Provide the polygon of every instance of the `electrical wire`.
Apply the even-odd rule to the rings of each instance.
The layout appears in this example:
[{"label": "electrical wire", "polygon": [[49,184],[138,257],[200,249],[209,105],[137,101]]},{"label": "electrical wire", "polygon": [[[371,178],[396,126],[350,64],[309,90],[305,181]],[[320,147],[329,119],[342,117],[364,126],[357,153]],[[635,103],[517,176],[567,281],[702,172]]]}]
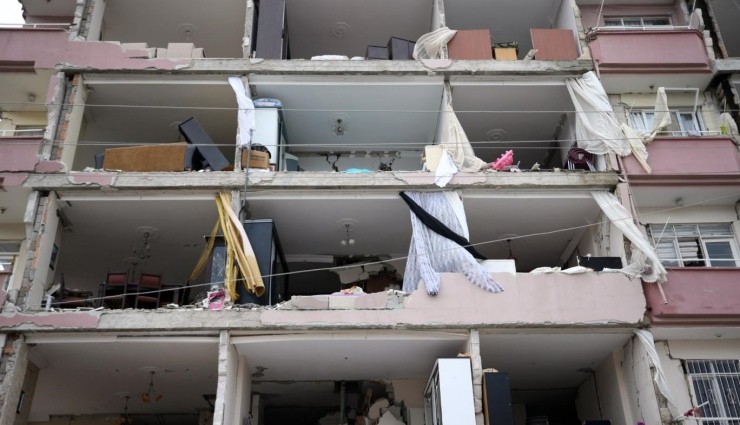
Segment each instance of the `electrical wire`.
[{"label": "electrical wire", "polygon": [[[600,221],[583,225],[567,227],[547,231],[530,233],[525,235],[512,236],[475,243],[470,243],[468,246],[476,247],[496,243],[502,243],[511,240],[515,240],[548,235],[569,231],[583,229],[600,225],[612,222],[609,220],[602,220]],[[345,269],[352,267],[390,263],[408,259],[408,256],[400,256],[393,258],[357,264],[310,269],[290,272],[278,273],[263,275],[262,278],[287,276],[324,271],[333,271]],[[724,199],[734,198],[740,196],[740,192],[736,194],[711,198],[677,207],[658,210],[643,214],[645,216],[659,214],[707,204]],[[138,293],[131,295],[139,295],[154,294],[188,288],[204,287],[218,284],[223,285],[224,281],[217,281],[190,285],[187,283],[178,288],[170,288]],[[120,297],[120,295],[105,297],[96,297],[88,298],[84,301],[96,301]],[[453,249],[460,249],[465,247],[457,247],[444,250],[437,250],[429,251],[432,253],[442,252]],[[75,303],[79,303],[79,299],[67,302],[61,301],[52,304]],[[629,216],[623,220],[633,220],[641,217]],[[239,284],[244,279],[237,279]]]}]

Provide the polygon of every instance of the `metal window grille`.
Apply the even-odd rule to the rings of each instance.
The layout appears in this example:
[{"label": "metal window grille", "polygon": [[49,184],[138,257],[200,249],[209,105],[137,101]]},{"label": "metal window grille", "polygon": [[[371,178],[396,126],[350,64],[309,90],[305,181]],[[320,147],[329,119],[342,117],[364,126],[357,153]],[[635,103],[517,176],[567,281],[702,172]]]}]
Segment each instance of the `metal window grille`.
[{"label": "metal window grille", "polygon": [[664,266],[695,267],[736,267],[740,265],[737,246],[731,225],[727,223],[707,223],[705,224],[650,224],[648,228],[658,255]]},{"label": "metal window grille", "polygon": [[[661,135],[674,136],[695,136],[706,133],[704,125],[699,111],[694,112],[690,111],[670,110],[671,124],[658,133]],[[629,114],[629,121],[631,126],[640,131],[647,132],[652,129],[654,118],[654,110],[632,110]]]},{"label": "metal window grille", "polygon": [[684,363],[691,384],[692,394],[696,406],[700,406],[700,414],[699,421],[701,425],[740,425],[740,362],[736,360],[689,360]]},{"label": "metal window grille", "polygon": [[667,26],[671,26],[672,24],[670,17],[664,16],[654,16],[652,17],[609,17],[604,19],[605,26],[609,27],[640,28],[660,26],[662,27]]}]

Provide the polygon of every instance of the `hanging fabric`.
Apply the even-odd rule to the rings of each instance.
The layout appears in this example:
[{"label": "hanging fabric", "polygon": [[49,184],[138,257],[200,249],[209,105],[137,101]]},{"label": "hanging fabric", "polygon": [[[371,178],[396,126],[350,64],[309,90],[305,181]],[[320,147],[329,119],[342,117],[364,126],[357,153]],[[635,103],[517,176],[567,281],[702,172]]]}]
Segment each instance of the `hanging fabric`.
[{"label": "hanging fabric", "polygon": [[444,129],[442,135],[442,140],[440,144],[448,151],[459,171],[477,172],[486,167],[487,163],[477,157],[451,105],[448,103],[445,108],[444,115]]},{"label": "hanging fabric", "polygon": [[592,196],[604,213],[609,219],[624,235],[632,243],[633,253],[631,260],[631,264],[623,269],[626,273],[630,271],[634,274],[639,274],[643,281],[648,282],[665,282],[667,279],[667,271],[661,263],[659,258],[654,248],[647,238],[632,220],[632,218],[628,212],[620,203],[617,197],[611,193],[604,191],[592,191]]},{"label": "hanging fabric", "polygon": [[[407,292],[411,292],[417,289],[420,280],[424,281],[428,294],[435,295],[439,293],[440,287],[440,278],[439,273],[446,272],[463,273],[467,279],[480,288],[493,292],[500,292],[504,290],[491,278],[489,273],[482,267],[470,253],[455,242],[438,234],[425,225],[415,214],[411,211],[412,236],[408,258],[404,275],[403,289]],[[435,218],[450,230],[458,235],[464,234],[464,230],[460,223],[456,210],[462,209],[462,202],[458,196],[448,196],[440,192],[404,192],[408,197],[428,214]],[[453,207],[453,203],[460,204]]]},{"label": "hanging fabric", "polygon": [[680,412],[677,407],[666,376],[656,349],[653,336],[649,331],[643,330],[635,330],[633,331],[638,338],[645,349],[648,356],[655,370],[654,382],[662,395],[667,400],[669,409],[673,417],[676,418],[680,416]]},{"label": "hanging fabric", "polygon": [[250,145],[252,136],[256,129],[255,109],[253,101],[248,96],[248,85],[245,85],[241,77],[229,77],[228,81],[235,93],[239,110],[237,114],[238,124],[238,137],[237,145],[242,148],[246,148]]},{"label": "hanging fabric", "polygon": [[442,50],[458,31],[452,30],[447,27],[443,27],[421,36],[416,42],[412,56],[413,58],[418,60],[427,59],[437,59],[441,57]]},{"label": "hanging fabric", "polygon": [[629,140],[632,152],[638,161],[649,174],[653,171],[647,162],[648,154],[646,147],[656,136],[661,129],[669,126],[672,122],[667,102],[666,92],[664,87],[660,87],[657,91],[653,115],[653,124],[650,130],[643,132],[638,132],[626,123],[621,124],[620,127],[625,137]]},{"label": "hanging fabric", "polygon": [[[427,212],[402,191],[400,195],[414,215],[428,228],[439,235],[453,241],[465,249],[474,257],[480,260],[486,260],[486,258],[479,253],[477,251],[466,238],[456,233],[433,216]],[[458,218],[456,214],[454,218]]]},{"label": "hanging fabric", "polygon": [[740,133],[737,124],[729,113],[724,112],[719,115],[719,123],[722,135],[726,135],[732,138],[735,144],[740,145]]}]

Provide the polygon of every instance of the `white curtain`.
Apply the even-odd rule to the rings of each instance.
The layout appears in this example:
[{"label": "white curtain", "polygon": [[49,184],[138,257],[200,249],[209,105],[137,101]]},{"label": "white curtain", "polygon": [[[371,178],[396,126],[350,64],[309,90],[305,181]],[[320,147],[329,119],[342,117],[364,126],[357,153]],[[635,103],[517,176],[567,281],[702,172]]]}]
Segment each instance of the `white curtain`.
[{"label": "white curtain", "polygon": [[415,59],[436,59],[440,58],[442,50],[455,35],[457,31],[449,29],[448,27],[442,27],[432,32],[422,35],[416,42],[412,56]]},{"label": "white curtain", "polygon": [[657,352],[652,334],[648,331],[644,330],[634,330],[634,332],[644,347],[651,362],[655,370],[654,382],[663,396],[665,397],[668,403],[669,410],[674,418],[679,417],[680,413],[675,402],[658,354]]},{"label": "white curtain", "polygon": [[638,132],[626,123],[624,123],[620,126],[622,131],[629,142],[633,153],[638,161],[649,174],[653,171],[647,162],[648,154],[645,146],[650,143],[661,129],[671,124],[672,122],[667,102],[667,98],[664,87],[660,87],[657,92],[654,110],[654,116],[652,128],[645,132]]},{"label": "white curtain", "polygon": [[723,131],[722,130],[722,134],[730,136],[736,144],[740,145],[740,133],[738,130],[738,126],[729,113],[725,112],[720,114],[720,127]]},{"label": "white curtain", "polygon": [[451,105],[448,103],[445,108],[442,139],[440,144],[448,151],[458,170],[475,172],[480,170],[487,166],[487,163],[477,157]]},{"label": "white curtain", "polygon": [[579,78],[566,80],[566,84],[576,111],[576,137],[578,146],[593,154],[605,154],[613,152],[621,156],[629,155],[632,150],[629,142],[623,135],[608,98],[599,80],[593,72],[588,72]]},{"label": "white curtain", "polygon": [[238,146],[244,148],[248,147],[251,142],[251,138],[256,128],[255,117],[255,108],[251,98],[248,97],[248,86],[244,84],[241,77],[229,77],[228,81],[235,93],[239,110],[237,115],[238,121]]},{"label": "white curtain", "polygon": [[[424,281],[427,292],[431,295],[437,295],[440,290],[440,273],[444,272],[463,273],[469,281],[481,288],[491,292],[502,292],[503,290],[468,251],[453,241],[438,234],[422,223],[413,212],[410,212],[412,228],[412,237],[403,282],[403,291],[412,292],[418,288],[420,280]],[[465,219],[462,201],[458,195],[454,193],[448,195],[443,192],[405,192],[412,200],[454,232],[464,236],[467,232],[466,227],[460,223]]]},{"label": "white curtain", "polygon": [[632,270],[635,274],[639,273],[643,281],[650,282],[665,282],[667,279],[667,273],[651,243],[644,234],[632,220],[631,216],[628,212],[620,203],[616,196],[611,193],[603,191],[592,191],[592,196],[604,213],[609,219],[624,235],[632,244],[633,249],[632,264],[625,267],[626,271]]}]

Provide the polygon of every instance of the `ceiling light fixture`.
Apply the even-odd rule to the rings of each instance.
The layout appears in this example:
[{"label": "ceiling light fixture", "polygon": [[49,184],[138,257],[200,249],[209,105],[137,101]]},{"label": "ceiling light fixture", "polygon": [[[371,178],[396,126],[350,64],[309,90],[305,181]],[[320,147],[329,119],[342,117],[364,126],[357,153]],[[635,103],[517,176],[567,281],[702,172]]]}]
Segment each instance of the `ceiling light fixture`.
[{"label": "ceiling light fixture", "polygon": [[130,417],[128,413],[128,403],[130,396],[127,394],[123,393],[121,393],[126,395],[122,395],[125,400],[124,402],[124,406],[122,414],[117,418],[116,417],[115,424],[118,425],[127,425],[132,423],[132,419]]},{"label": "ceiling light fixture", "polygon": [[346,218],[338,221],[337,224],[339,229],[345,233],[345,237],[340,240],[340,245],[345,246],[354,246],[356,243],[356,239],[351,236],[351,231],[354,230],[357,224],[357,220]]},{"label": "ceiling light fixture", "polygon": [[143,226],[136,229],[136,232],[142,237],[142,241],[140,247],[133,249],[133,254],[141,260],[145,260],[151,258],[151,241],[157,237],[158,231],[155,227]]}]

